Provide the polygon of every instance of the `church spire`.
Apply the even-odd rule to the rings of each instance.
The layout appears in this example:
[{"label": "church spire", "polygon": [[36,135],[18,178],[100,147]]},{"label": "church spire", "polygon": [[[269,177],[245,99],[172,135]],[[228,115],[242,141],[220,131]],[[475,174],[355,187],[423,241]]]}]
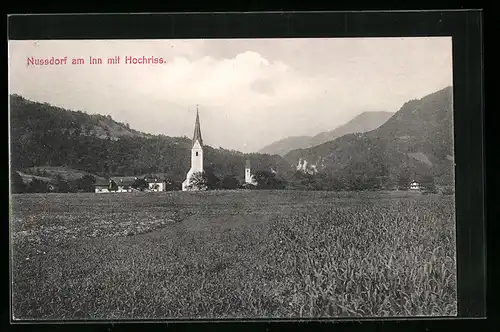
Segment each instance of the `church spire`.
[{"label": "church spire", "polygon": [[197,140],[198,140],[201,146],[203,146],[203,142],[201,133],[201,129],[199,120],[199,116],[198,105],[197,106],[197,112],[195,126],[193,138],[193,146]]}]

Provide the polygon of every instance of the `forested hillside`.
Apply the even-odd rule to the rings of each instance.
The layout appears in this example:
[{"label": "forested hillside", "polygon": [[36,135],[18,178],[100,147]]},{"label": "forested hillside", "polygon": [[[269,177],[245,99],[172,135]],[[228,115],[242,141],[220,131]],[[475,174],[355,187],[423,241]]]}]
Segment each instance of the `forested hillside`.
[{"label": "forested hillside", "polygon": [[324,175],[328,174],[340,181],[350,181],[359,186],[369,186],[374,183],[378,183],[383,186],[390,186],[396,183],[407,183],[413,179],[428,182],[434,182],[446,185],[452,185],[454,168],[452,93],[452,88],[448,87],[418,100],[413,100],[406,103],[384,124],[375,130],[362,134],[353,134],[345,135],[332,141],[311,148],[292,151],[284,157],[289,163],[294,164],[304,172],[312,174],[317,173]]},{"label": "forested hillside", "polygon": [[[128,125],[114,121],[110,116],[90,115],[80,111],[76,112],[55,107],[45,103],[32,102],[14,94],[11,98],[11,160],[13,169],[21,171],[28,168],[44,166],[62,166],[104,177],[115,176],[128,176],[155,173],[163,173],[173,181],[182,181],[190,167],[190,157],[191,139],[186,137],[170,137],[162,135],[150,135],[130,129]],[[220,178],[227,176],[233,176],[244,179],[245,160],[250,159],[254,170],[280,170],[290,167],[281,157],[261,154],[244,154],[239,152],[205,146],[205,168]]]}]

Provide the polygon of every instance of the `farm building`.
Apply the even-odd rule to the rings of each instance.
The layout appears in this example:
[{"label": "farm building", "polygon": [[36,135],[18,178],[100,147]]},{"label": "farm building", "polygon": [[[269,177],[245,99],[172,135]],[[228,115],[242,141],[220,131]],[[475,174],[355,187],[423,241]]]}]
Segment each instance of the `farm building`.
[{"label": "farm building", "polygon": [[97,179],[94,185],[95,193],[123,192],[132,192],[132,185],[135,179],[121,178],[110,178],[109,180]]},{"label": "farm building", "polygon": [[155,178],[145,178],[145,179],[148,184],[148,190],[154,192],[166,191],[167,189],[167,181],[164,179],[157,177],[153,177]]},{"label": "farm building", "polygon": [[96,181],[94,185],[95,191],[95,193],[107,193],[109,192],[110,182],[106,180],[98,179],[96,179]]},{"label": "farm building", "polygon": [[117,188],[116,192],[131,192],[132,190],[132,186],[135,180],[135,178],[127,178],[113,177],[109,180],[115,182],[117,186]]},{"label": "farm building", "polygon": [[420,183],[414,180],[414,181],[411,182],[409,187],[411,191],[412,190],[421,190],[421,186]]},{"label": "farm building", "polygon": [[[136,191],[141,189],[133,188],[134,182],[139,178],[135,177],[112,177],[108,180],[98,179],[94,185],[95,193],[102,193],[117,192],[119,193]],[[167,190],[167,181],[162,178],[158,177],[147,177],[143,179],[145,180],[147,187],[143,188],[147,191],[158,192]]]}]

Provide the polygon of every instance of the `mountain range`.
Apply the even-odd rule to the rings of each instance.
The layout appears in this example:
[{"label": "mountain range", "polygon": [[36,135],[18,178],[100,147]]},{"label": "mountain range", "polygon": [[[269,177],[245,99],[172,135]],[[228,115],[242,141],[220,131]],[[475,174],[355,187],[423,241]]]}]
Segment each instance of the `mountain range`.
[{"label": "mountain range", "polygon": [[[255,153],[247,154],[237,151],[205,146],[204,150],[205,170],[218,178],[235,177],[243,182],[245,160],[250,159],[253,171],[270,171],[289,183],[305,181],[299,175],[307,176],[308,188],[324,188],[310,185],[310,181],[344,183],[360,185],[378,179],[386,184],[413,178],[430,178],[444,184],[452,184],[454,167],[453,156],[453,134],[452,87],[448,87],[417,100],[407,101],[397,113],[375,112],[363,113],[345,125],[314,137],[296,137],[283,140],[290,143],[279,153]],[[109,116],[87,114],[83,112],[63,109],[44,103],[33,102],[17,95],[10,95],[10,108],[11,167],[26,177],[34,175],[34,170],[48,168],[54,176],[54,170],[62,170],[60,174],[90,174],[96,177],[155,175],[167,177],[174,182],[182,182],[189,168],[191,140],[187,137],[171,137],[163,135],[152,135],[131,129],[129,125],[115,121]],[[285,153],[288,148],[307,142],[312,144],[314,138],[321,144],[294,149]]]},{"label": "mountain range", "polygon": [[294,136],[285,138],[270,144],[260,150],[259,153],[285,155],[289,152],[296,149],[301,149],[316,146],[335,139],[344,135],[354,133],[363,133],[375,129],[387,121],[394,113],[381,111],[374,111],[372,112],[365,112],[358,115],[348,122],[330,131],[320,133],[314,136]]},{"label": "mountain range", "polygon": [[407,178],[416,177],[433,178],[442,183],[449,184],[453,183],[454,165],[452,94],[452,87],[448,87],[424,97],[419,100],[411,100],[407,102],[381,126],[368,132],[348,134],[331,141],[309,148],[292,150],[283,157],[290,163],[295,165],[296,169],[310,174],[324,172],[344,177],[371,178],[393,178],[402,177]]}]

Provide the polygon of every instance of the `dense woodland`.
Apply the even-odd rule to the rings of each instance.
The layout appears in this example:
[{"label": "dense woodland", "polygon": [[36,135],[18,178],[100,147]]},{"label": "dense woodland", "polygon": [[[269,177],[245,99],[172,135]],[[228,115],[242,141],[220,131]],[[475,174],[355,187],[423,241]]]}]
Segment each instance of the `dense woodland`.
[{"label": "dense woodland", "polygon": [[[378,129],[364,134],[349,134],[312,148],[295,150],[284,156],[253,153],[249,154],[208,146],[204,147],[205,173],[208,189],[233,189],[243,187],[245,159],[251,160],[253,174],[258,183],[255,189],[340,190],[370,190],[405,188],[411,180],[417,179],[429,188],[434,188],[435,184],[448,185],[453,184],[453,162],[446,158],[453,155],[451,101],[451,87],[417,101],[411,101]],[[151,174],[163,174],[178,190],[189,168],[191,140],[186,137],[172,137],[142,133],[131,129],[129,125],[114,121],[110,116],[94,115],[62,109],[45,103],[35,103],[17,95],[11,95],[11,175],[13,192],[33,192],[60,191],[67,192],[92,191],[96,177],[125,176],[135,176]],[[33,168],[48,166],[64,167],[87,173],[78,179],[67,179],[62,176],[52,176],[49,181],[34,174]],[[296,166],[301,157],[317,165],[317,172],[297,171]],[[19,173],[34,175],[27,182]]]}]

